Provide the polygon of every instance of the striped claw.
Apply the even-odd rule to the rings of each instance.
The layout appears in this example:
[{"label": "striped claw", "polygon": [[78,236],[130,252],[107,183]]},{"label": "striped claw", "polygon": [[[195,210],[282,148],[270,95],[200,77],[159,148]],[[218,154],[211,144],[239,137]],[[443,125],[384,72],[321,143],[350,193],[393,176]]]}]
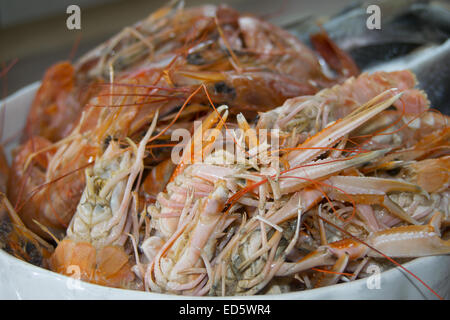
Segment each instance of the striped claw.
[{"label": "striped claw", "polygon": [[[428,224],[423,226],[402,226],[372,233],[367,238],[364,243],[348,238],[325,245],[296,262],[290,263],[284,263],[282,267],[277,272],[276,276],[285,276],[294,274],[314,267],[328,265],[333,265],[337,268],[344,270],[342,263],[346,260],[350,261],[362,258],[366,256],[373,257],[383,257],[410,258],[446,254],[450,254],[450,240],[442,240],[440,231],[442,218],[442,213],[436,212]],[[339,261],[344,255],[349,258]],[[336,265],[336,259],[340,262]]]},{"label": "striped claw", "polygon": [[361,204],[367,204],[372,205],[377,204],[384,207],[397,217],[409,223],[417,225],[421,224],[413,218],[398,205],[389,198],[388,193],[396,191],[397,192],[406,192],[419,193],[423,191],[419,186],[407,182],[396,180],[371,177],[341,176],[333,176],[326,181],[331,186],[329,196],[333,199],[345,201],[349,201],[349,198],[356,203]]}]

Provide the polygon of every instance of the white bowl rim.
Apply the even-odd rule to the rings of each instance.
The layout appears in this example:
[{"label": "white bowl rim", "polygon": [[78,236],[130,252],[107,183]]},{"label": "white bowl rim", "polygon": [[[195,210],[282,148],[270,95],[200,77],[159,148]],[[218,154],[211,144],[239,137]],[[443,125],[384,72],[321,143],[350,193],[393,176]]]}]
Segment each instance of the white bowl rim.
[{"label": "white bowl rim", "polygon": [[[299,291],[294,291],[285,293],[264,295],[240,296],[203,296],[199,297],[195,296],[182,296],[171,294],[158,293],[135,290],[116,288],[107,287],[83,281],[81,285],[86,287],[86,289],[95,288],[107,289],[109,291],[114,291],[125,294],[130,293],[148,295],[154,296],[148,298],[163,299],[173,299],[182,297],[186,299],[207,299],[205,300],[214,299],[226,299],[226,300],[234,298],[241,299],[273,300],[280,299],[302,298],[298,296],[304,293],[319,293],[323,291],[329,291],[335,288],[343,286],[351,287],[352,286],[358,286],[363,282],[367,280],[366,278],[356,280],[346,283],[340,283],[330,286]],[[12,264],[17,263],[26,264],[30,271],[30,272],[35,271],[64,281],[68,281],[72,278],[32,264],[17,258],[0,249],[0,255],[7,259],[10,259]],[[430,257],[421,257],[408,262],[402,265],[408,270],[416,264]],[[381,273],[382,276],[387,276],[399,269],[399,267],[395,267]]]}]

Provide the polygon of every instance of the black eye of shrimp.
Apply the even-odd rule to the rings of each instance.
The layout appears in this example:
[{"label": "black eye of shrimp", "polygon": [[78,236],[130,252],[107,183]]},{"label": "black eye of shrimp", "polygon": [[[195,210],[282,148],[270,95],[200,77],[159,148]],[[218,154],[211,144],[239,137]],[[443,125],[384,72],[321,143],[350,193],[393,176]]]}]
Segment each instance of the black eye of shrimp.
[{"label": "black eye of shrimp", "polygon": [[103,144],[103,150],[106,150],[112,140],[112,137],[109,135],[104,139]]},{"label": "black eye of shrimp", "polygon": [[236,93],[235,89],[232,87],[228,86],[225,82],[221,81],[214,84],[214,89],[217,94],[225,94],[230,95],[233,97],[235,97]]},{"label": "black eye of shrimp", "polygon": [[194,65],[204,65],[206,62],[202,55],[198,52],[194,52],[187,55],[187,59],[186,57],[188,63]]}]

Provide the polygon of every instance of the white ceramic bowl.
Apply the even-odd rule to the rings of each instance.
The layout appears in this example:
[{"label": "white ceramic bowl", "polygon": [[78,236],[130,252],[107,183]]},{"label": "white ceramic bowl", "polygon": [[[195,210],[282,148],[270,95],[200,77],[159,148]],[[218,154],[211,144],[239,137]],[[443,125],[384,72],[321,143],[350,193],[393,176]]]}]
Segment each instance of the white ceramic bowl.
[{"label": "white ceramic bowl", "polygon": [[[32,265],[19,260],[0,250],[0,299],[185,299],[186,297],[109,288],[78,281],[70,278]],[[410,275],[399,268],[395,268],[380,274],[378,279],[374,274],[369,282],[365,279],[312,290],[277,295],[244,297],[234,297],[233,299],[352,299],[433,299],[437,298],[428,289]],[[405,264],[406,268],[415,274],[437,292],[443,298],[450,299],[450,255],[420,258]],[[7,138],[16,135],[23,128],[28,110],[39,84],[35,83],[26,87],[4,100],[0,105],[6,105],[5,120],[2,137]],[[14,144],[6,147],[6,152],[9,154]]]}]

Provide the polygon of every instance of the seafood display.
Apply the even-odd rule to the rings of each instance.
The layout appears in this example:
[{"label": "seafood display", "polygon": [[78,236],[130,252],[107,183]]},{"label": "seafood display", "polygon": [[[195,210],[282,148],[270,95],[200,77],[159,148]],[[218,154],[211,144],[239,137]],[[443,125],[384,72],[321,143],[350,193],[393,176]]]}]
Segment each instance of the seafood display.
[{"label": "seafood display", "polygon": [[[135,26],[126,28],[116,36],[84,56],[72,66],[68,63],[59,63],[48,70],[33,102],[22,138],[24,141],[14,158],[8,194],[12,203],[22,203],[21,215],[26,225],[42,237],[48,237],[33,220],[45,225],[55,235],[63,234],[68,226],[81,196],[85,182],[83,170],[89,163],[89,159],[97,157],[111,139],[140,139],[158,109],[161,116],[156,128],[157,135],[151,157],[146,157],[146,165],[154,165],[170,157],[171,133],[178,128],[192,129],[192,121],[210,111],[208,97],[216,103],[226,103],[233,114],[244,113],[249,119],[255,118],[258,112],[273,108],[283,103],[285,99],[316,92],[344,80],[345,76],[357,74],[356,68],[342,52],[327,50],[326,56],[337,65],[329,64],[329,69],[339,68],[339,73],[327,75],[316,53],[287,32],[251,16],[241,15],[227,7],[204,6],[199,8],[184,9],[177,2],[158,11]],[[201,83],[206,87],[209,97],[202,91],[193,95]],[[191,94],[189,104],[180,109]],[[33,192],[32,198],[25,198]]]},{"label": "seafood display", "polygon": [[[428,39],[416,42],[408,53],[432,39],[438,43],[427,56],[414,52],[416,59],[396,61],[405,68],[387,67],[394,56],[370,64],[361,62],[344,42],[350,38],[339,25],[349,23],[337,16],[317,32],[304,25],[287,27],[293,34],[249,14],[241,14],[225,5],[186,8],[176,0],[82,56],[78,61],[57,63],[46,72],[30,110],[21,138],[10,166],[0,153],[0,247],[17,258],[70,277],[75,270],[81,280],[105,286],[151,292],[196,296],[221,296],[274,294],[312,289],[365,278],[374,264],[382,270],[402,266],[406,261],[419,257],[450,254],[450,192],[449,115],[437,111],[439,100],[448,93],[446,85],[436,88],[438,98],[429,99],[428,71],[448,55],[448,19],[433,6],[420,1],[398,1],[392,8],[392,24],[423,18]],[[401,39],[382,35],[372,45],[385,45]],[[358,19],[359,6],[349,10]]]}]

